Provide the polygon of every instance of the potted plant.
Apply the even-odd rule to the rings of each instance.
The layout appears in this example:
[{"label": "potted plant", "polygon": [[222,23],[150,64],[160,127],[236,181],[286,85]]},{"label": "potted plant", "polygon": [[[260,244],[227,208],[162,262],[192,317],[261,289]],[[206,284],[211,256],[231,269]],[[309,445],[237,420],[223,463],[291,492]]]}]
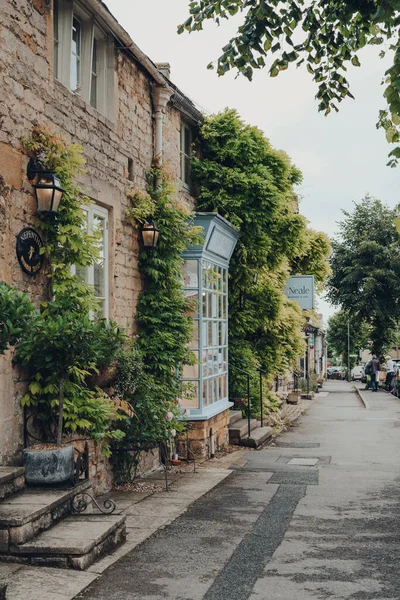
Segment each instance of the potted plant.
[{"label": "potted plant", "polygon": [[25,477],[28,484],[61,484],[74,479],[74,446],[70,444],[63,444],[63,433],[96,430],[99,435],[97,420],[101,412],[94,410],[94,403],[98,396],[100,408],[100,395],[103,403],[108,402],[104,394],[99,393],[88,386],[86,380],[90,374],[98,371],[98,366],[110,352],[110,347],[117,346],[123,339],[123,333],[112,323],[108,324],[104,321],[93,321],[76,310],[65,310],[65,304],[62,299],[49,303],[32,325],[29,332],[19,344],[14,360],[31,369],[32,379],[27,393],[22,400],[23,405],[36,407],[41,418],[51,419],[55,422],[54,439],[47,440],[48,444],[44,444],[24,450]]}]

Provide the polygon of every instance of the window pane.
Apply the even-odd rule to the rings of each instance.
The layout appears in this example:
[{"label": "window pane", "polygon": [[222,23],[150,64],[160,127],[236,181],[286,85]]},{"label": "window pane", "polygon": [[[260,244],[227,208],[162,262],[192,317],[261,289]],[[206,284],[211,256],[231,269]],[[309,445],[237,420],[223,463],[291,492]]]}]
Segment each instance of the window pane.
[{"label": "window pane", "polygon": [[191,180],[191,166],[190,157],[186,156],[184,158],[184,168],[185,166],[184,173],[184,183],[188,186],[190,186]]},{"label": "window pane", "polygon": [[187,288],[198,288],[199,284],[198,279],[198,260],[186,260],[183,267],[184,273],[184,280],[183,285]]},{"label": "window pane", "polygon": [[198,379],[199,377],[199,357],[198,352],[194,352],[195,357],[196,361],[196,364],[192,365],[184,365],[182,371],[182,379]]},{"label": "window pane", "polygon": [[191,133],[189,128],[185,127],[184,128],[184,151],[186,155],[190,156],[191,152]]},{"label": "window pane", "polygon": [[78,267],[77,265],[75,272],[78,278],[82,281],[88,282],[88,267]]},{"label": "window pane", "polygon": [[199,404],[199,384],[196,380],[187,385],[185,383],[182,393],[181,397],[182,401],[182,408],[198,408]]},{"label": "window pane", "polygon": [[205,350],[203,350],[202,355],[202,364],[203,368],[202,372],[204,378],[205,377],[207,376],[207,351]]},{"label": "window pane", "polygon": [[97,85],[98,75],[97,52],[97,45],[98,43],[96,39],[93,39],[92,63],[91,82],[90,99],[90,103],[95,109],[97,106]]},{"label": "window pane", "polygon": [[188,290],[183,293],[187,299],[186,304],[186,314],[194,318],[199,318],[198,291],[196,290]]},{"label": "window pane", "polygon": [[79,21],[74,17],[72,27],[71,54],[70,81],[70,87],[72,91],[79,92],[80,80],[80,68],[81,46],[81,25]]},{"label": "window pane", "polygon": [[207,323],[205,322],[203,322],[202,327],[202,343],[203,347],[207,347],[208,345],[208,337],[207,333],[208,333],[207,327]]},{"label": "window pane", "polygon": [[213,318],[217,318],[217,300],[218,300],[216,295],[215,293],[211,295],[212,301],[212,316]]},{"label": "window pane", "polygon": [[53,69],[54,67],[54,76],[58,79],[58,61],[59,35],[58,18],[59,20],[58,0],[54,0],[53,17],[53,28],[54,50],[54,54],[53,58],[54,62]]},{"label": "window pane", "polygon": [[213,359],[212,352],[209,350],[207,353],[207,376],[212,376],[213,372]]},{"label": "window pane", "polygon": [[105,298],[105,222],[104,218],[98,215],[93,215],[93,233],[99,235],[97,246],[98,247],[99,255],[97,260],[94,265],[94,285],[96,297]]},{"label": "window pane", "polygon": [[206,379],[203,383],[203,406],[207,406],[208,404],[207,394],[208,382]]},{"label": "window pane", "polygon": [[193,324],[192,337],[190,342],[189,345],[190,348],[198,348],[199,346],[199,321],[194,319]]},{"label": "window pane", "polygon": [[210,292],[208,292],[207,295],[208,296],[207,301],[207,316],[208,318],[212,318],[212,312],[213,298],[213,294]]}]

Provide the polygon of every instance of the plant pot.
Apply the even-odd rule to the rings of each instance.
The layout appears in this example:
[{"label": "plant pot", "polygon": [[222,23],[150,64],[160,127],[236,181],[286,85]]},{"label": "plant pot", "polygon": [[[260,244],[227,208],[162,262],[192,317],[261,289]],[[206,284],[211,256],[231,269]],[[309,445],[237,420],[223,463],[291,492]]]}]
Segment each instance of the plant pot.
[{"label": "plant pot", "polygon": [[293,392],[290,392],[288,395],[287,402],[290,404],[298,404],[301,398],[301,393],[297,390]]},{"label": "plant pot", "polygon": [[59,448],[49,449],[25,449],[23,452],[25,471],[25,477],[27,485],[57,485],[69,482],[73,483],[74,473],[74,445],[68,445]]}]

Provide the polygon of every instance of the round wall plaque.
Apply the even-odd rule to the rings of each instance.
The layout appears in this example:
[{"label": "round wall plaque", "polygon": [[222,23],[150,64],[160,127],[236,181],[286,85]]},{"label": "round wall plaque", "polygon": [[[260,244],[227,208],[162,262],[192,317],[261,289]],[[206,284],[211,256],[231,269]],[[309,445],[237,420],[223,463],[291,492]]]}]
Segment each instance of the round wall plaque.
[{"label": "round wall plaque", "polygon": [[42,240],[38,233],[33,228],[23,228],[17,236],[16,245],[16,251],[18,260],[21,267],[24,272],[30,275],[34,275],[38,273],[42,267],[44,262],[44,255],[40,255],[40,250],[44,245]]}]

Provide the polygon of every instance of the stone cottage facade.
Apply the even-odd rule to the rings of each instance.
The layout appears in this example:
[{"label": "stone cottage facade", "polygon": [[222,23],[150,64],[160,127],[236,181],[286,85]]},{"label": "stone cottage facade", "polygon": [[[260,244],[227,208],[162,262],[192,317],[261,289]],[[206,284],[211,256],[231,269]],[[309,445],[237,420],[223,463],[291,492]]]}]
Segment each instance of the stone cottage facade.
[{"label": "stone cottage facade", "polygon": [[[96,293],[101,302],[103,316],[114,320],[131,335],[135,333],[135,314],[141,283],[138,267],[138,232],[123,219],[129,204],[127,192],[146,188],[146,175],[155,159],[161,160],[176,182],[177,200],[195,208],[195,200],[190,192],[188,166],[190,143],[201,115],[191,101],[170,81],[168,64],[155,65],[136,45],[100,0],[0,0],[0,182],[0,279],[28,293],[37,302],[44,298],[44,271],[30,277],[22,271],[15,253],[16,235],[25,227],[34,227],[36,206],[32,187],[26,176],[28,158],[20,140],[29,136],[35,123],[43,124],[83,147],[87,172],[80,182],[93,203],[88,210],[88,222],[97,224],[102,232],[102,271]],[[0,357],[0,464],[10,464],[23,446],[23,413],[20,402],[27,384],[24,372],[12,366],[10,350],[5,357]],[[228,404],[220,404],[220,410],[209,416],[198,415],[192,431],[194,451],[207,454],[211,426],[216,445],[223,445],[227,439]],[[87,271],[88,282],[92,282],[95,276],[89,267]]]}]

